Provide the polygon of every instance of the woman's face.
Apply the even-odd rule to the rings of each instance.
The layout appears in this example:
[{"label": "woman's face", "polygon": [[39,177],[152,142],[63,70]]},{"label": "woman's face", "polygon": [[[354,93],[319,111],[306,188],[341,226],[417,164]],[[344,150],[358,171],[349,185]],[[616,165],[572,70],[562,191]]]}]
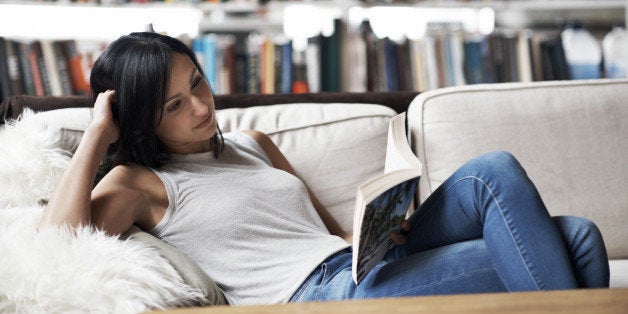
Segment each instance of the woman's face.
[{"label": "woman's face", "polygon": [[171,57],[171,74],[161,121],[156,125],[156,135],[170,153],[183,154],[206,152],[211,150],[209,140],[217,131],[214,101],[210,87],[205,79],[188,56],[178,53],[173,53]]}]

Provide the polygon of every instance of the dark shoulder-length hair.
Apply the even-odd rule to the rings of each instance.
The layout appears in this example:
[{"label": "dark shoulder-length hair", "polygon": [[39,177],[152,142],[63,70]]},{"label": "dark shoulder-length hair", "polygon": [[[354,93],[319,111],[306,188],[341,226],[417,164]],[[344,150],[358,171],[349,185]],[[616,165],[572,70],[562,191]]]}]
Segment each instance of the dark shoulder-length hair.
[{"label": "dark shoulder-length hair", "polygon": [[[180,53],[188,56],[204,77],[204,72],[192,50],[178,39],[152,32],[138,32],[123,36],[111,43],[99,58],[95,61],[90,77],[92,104],[100,93],[110,89],[115,90],[115,99],[112,107],[114,120],[118,123],[120,134],[119,140],[110,145],[105,162],[105,169],[121,164],[138,164],[148,167],[157,168],[170,158],[163,145],[157,138],[155,133],[156,125],[161,121],[164,104],[169,83],[171,66],[170,62],[172,53]],[[219,128],[216,133],[210,140],[214,154],[217,158],[222,149],[223,139]]]}]

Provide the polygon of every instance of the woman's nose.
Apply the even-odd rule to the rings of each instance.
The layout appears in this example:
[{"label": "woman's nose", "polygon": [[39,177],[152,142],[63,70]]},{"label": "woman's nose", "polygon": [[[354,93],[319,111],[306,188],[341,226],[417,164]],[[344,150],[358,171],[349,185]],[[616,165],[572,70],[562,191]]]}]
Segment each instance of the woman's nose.
[{"label": "woman's nose", "polygon": [[209,110],[208,105],[203,102],[201,98],[197,97],[192,97],[192,101],[193,109],[195,115],[203,116],[207,114]]}]

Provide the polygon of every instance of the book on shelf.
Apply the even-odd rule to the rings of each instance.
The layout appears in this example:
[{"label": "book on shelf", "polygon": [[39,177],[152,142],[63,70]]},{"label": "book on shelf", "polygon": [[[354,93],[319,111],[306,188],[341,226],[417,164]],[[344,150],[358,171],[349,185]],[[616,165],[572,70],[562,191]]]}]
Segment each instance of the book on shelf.
[{"label": "book on shelf", "polygon": [[275,59],[275,46],[273,42],[266,39],[261,43],[260,60],[260,92],[264,94],[271,94],[275,93],[275,72],[276,68]]},{"label": "book on shelf", "polygon": [[19,68],[17,65],[17,55],[14,48],[13,41],[0,37],[0,94],[3,98],[15,94],[16,92],[21,93],[21,88],[19,85]]},{"label": "book on shelf", "polygon": [[342,41],[341,52],[341,64],[342,68],[341,73],[341,90],[348,92],[363,92],[367,91],[367,58],[366,43],[362,40],[361,35],[357,30],[352,31],[346,31],[343,35],[344,40]]},{"label": "book on shelf", "polygon": [[48,40],[40,40],[43,59],[45,66],[46,72],[45,74],[48,78],[50,89],[50,94],[54,96],[59,96],[63,95],[63,89],[61,81],[61,78],[57,64],[56,53],[52,41]]},{"label": "book on shelf", "polygon": [[359,284],[369,271],[382,260],[388,250],[394,243],[390,237],[391,232],[399,230],[400,224],[405,218],[412,205],[422,170],[422,164],[412,152],[406,137],[405,122],[405,112],[392,118],[389,125],[384,173],[360,185],[357,192],[354,215],[353,239],[352,276],[355,283]]},{"label": "book on shelf", "polygon": [[292,42],[290,39],[281,37],[276,41],[275,45],[280,53],[281,57],[277,61],[276,67],[280,73],[280,77],[279,86],[278,92],[283,93],[289,93],[294,90],[293,85],[294,81],[302,82],[304,78],[302,77],[297,78],[292,76],[294,72],[293,70],[294,64],[293,60],[294,58],[294,54]]},{"label": "book on shelf", "polygon": [[31,49],[29,44],[21,42],[15,42],[17,49],[19,57],[19,61],[20,71],[22,77],[22,81],[25,94],[30,95],[36,95],[35,87],[31,65],[29,59],[30,49]]},{"label": "book on shelf", "polygon": [[73,88],[72,84],[66,55],[64,51],[63,44],[60,40],[52,42],[52,46],[56,63],[59,79],[61,86],[62,95],[69,95],[73,94]]},{"label": "book on shelf", "polygon": [[43,91],[43,95],[51,95],[52,91],[48,74],[48,70],[45,63],[42,48],[41,41],[35,41],[31,43],[31,55],[29,55],[29,60],[33,69],[35,69],[33,77],[36,88],[36,92],[39,93],[38,87]]},{"label": "book on shelf", "polygon": [[339,19],[334,19],[334,28],[335,30],[331,35],[327,36],[321,34],[320,40],[321,62],[321,91],[328,92],[340,92],[340,59],[341,33],[339,30],[344,27],[343,22]]},{"label": "book on shelf", "polygon": [[320,71],[321,56],[320,37],[312,37],[308,38],[306,47],[305,52],[305,64],[308,87],[309,92],[316,93],[321,91],[321,69]]},{"label": "book on shelf", "polygon": [[7,64],[6,45],[5,41],[7,40],[0,36],[0,94],[1,100],[11,95],[10,89],[8,68]]}]

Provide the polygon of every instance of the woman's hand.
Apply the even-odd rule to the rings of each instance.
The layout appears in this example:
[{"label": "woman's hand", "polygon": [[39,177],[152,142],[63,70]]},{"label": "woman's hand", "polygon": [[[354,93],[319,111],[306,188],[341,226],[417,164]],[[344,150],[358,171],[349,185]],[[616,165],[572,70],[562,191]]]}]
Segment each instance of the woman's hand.
[{"label": "woman's hand", "polygon": [[113,120],[112,105],[115,100],[115,91],[111,90],[108,90],[99,94],[95,102],[93,112],[93,118],[89,127],[98,130],[106,141],[109,144],[113,143],[119,139],[119,129],[117,123]]},{"label": "woman's hand", "polygon": [[400,224],[400,228],[401,228],[399,232],[392,232],[390,235],[391,238],[396,245],[401,245],[406,243],[407,239],[407,235],[410,230],[410,225],[408,221],[404,219]]}]

